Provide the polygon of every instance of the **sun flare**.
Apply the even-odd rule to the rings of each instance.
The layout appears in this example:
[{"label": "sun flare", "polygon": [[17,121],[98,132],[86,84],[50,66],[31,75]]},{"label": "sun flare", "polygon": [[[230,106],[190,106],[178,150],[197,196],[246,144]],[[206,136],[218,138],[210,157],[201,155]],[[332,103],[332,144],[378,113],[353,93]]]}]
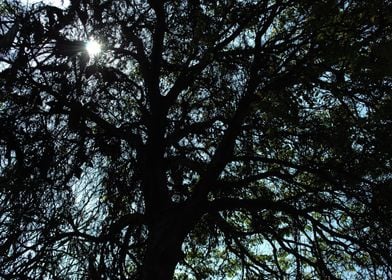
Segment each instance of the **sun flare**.
[{"label": "sun flare", "polygon": [[92,39],[88,41],[86,45],[86,49],[90,56],[94,56],[100,53],[101,51],[101,46],[98,42],[93,39]]}]

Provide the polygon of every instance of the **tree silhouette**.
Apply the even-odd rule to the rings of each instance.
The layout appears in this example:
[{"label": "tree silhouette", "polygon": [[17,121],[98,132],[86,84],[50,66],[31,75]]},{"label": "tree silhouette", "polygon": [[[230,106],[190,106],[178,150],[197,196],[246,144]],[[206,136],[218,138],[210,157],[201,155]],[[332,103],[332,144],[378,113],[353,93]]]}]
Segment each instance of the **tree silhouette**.
[{"label": "tree silhouette", "polygon": [[[6,0],[1,4],[0,45],[0,277],[7,279],[356,279],[387,279],[392,277],[391,145],[392,23],[390,1],[307,0],[237,0],[207,1],[71,0],[69,6],[61,8],[42,4],[26,5]],[[95,56],[89,56],[85,46],[92,38],[101,44],[103,50]]]}]

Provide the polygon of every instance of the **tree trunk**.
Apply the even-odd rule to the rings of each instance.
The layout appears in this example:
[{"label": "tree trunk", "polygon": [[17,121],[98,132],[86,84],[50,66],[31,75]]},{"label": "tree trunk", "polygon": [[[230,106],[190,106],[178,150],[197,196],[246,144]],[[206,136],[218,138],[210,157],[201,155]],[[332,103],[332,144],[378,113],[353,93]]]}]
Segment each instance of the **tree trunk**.
[{"label": "tree trunk", "polygon": [[172,280],[177,263],[182,260],[183,254],[181,247],[186,236],[198,220],[197,215],[187,215],[186,210],[182,208],[171,211],[167,215],[162,215],[151,225],[145,257],[143,263],[142,280]]},{"label": "tree trunk", "polygon": [[143,280],[151,280],[156,279],[165,280],[169,280],[173,278],[174,271],[177,264],[180,260],[182,255],[181,246],[182,242],[181,238],[173,233],[166,233],[165,236],[158,236],[163,233],[157,233],[152,235],[149,240],[145,257],[143,267]]}]

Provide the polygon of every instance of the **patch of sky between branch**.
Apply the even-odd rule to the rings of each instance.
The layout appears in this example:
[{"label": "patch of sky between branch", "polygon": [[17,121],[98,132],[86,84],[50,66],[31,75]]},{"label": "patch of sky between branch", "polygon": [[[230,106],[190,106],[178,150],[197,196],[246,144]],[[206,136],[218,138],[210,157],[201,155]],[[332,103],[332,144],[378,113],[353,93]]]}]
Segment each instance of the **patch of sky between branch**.
[{"label": "patch of sky between branch", "polygon": [[67,8],[70,4],[70,0],[22,0],[19,2],[28,7],[32,7],[31,6],[38,3],[42,3],[47,5],[54,6],[60,8]]}]

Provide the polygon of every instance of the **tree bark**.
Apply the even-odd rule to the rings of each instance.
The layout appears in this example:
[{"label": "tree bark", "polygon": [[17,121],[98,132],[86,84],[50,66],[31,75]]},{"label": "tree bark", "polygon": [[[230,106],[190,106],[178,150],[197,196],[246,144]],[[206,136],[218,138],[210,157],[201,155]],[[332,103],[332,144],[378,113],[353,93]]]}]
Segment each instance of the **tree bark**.
[{"label": "tree bark", "polygon": [[186,236],[198,221],[200,215],[194,211],[190,211],[184,207],[176,207],[176,209],[172,209],[169,213],[162,215],[151,224],[150,229],[147,247],[143,263],[142,278],[144,280],[172,280],[177,263],[183,258],[182,245]]}]

